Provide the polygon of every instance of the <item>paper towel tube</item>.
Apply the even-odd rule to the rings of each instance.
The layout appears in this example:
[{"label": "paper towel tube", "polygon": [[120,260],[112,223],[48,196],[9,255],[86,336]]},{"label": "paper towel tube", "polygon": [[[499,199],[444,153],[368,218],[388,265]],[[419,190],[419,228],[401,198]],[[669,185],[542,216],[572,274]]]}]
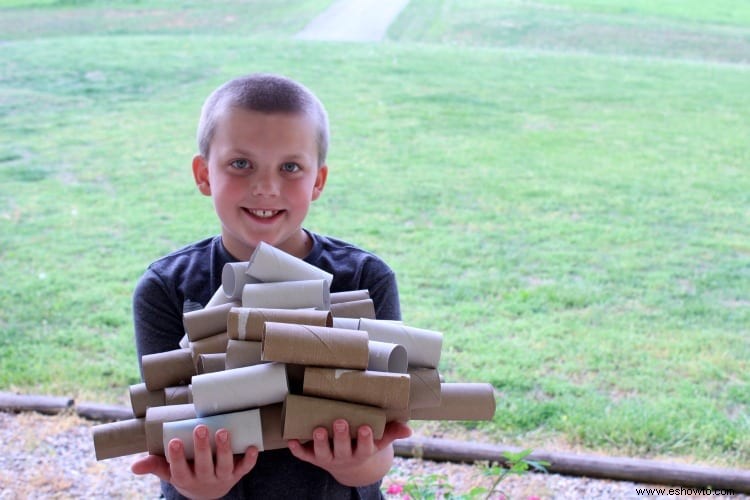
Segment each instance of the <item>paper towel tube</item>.
[{"label": "paper towel tube", "polygon": [[492,420],[494,416],[496,405],[493,386],[487,383],[441,383],[441,400],[440,405],[436,407],[412,408],[410,414],[412,420]]},{"label": "paper towel tube", "polygon": [[396,373],[407,373],[408,365],[408,358],[406,350],[402,345],[390,343],[370,340],[368,343],[369,353],[368,365],[367,370]]},{"label": "paper towel tube", "polygon": [[194,376],[192,382],[193,401],[196,409],[196,414],[200,417],[254,408],[275,403],[282,402],[288,392],[288,385],[285,366],[281,363],[268,363]]},{"label": "paper towel tube", "polygon": [[330,295],[327,282],[322,280],[291,281],[287,282],[248,284],[243,287],[242,302],[242,307],[265,308],[296,309],[311,308],[325,310],[330,309]]},{"label": "paper towel tube", "polygon": [[337,292],[331,292],[330,297],[331,304],[338,304],[338,303],[354,301],[368,299],[370,298],[369,290],[365,289],[357,290]]},{"label": "paper towel tube", "polygon": [[123,456],[147,451],[146,439],[145,422],[145,418],[135,418],[137,419],[122,420],[93,426],[92,430],[96,459],[101,460]]},{"label": "paper towel tube", "polygon": [[261,341],[265,321],[284,323],[304,324],[331,327],[333,322],[332,314],[328,311],[309,309],[280,309],[235,307],[230,310],[227,317],[227,332],[230,339],[239,340]]},{"label": "paper towel tube", "polygon": [[311,439],[314,428],[325,427],[332,437],[332,423],[338,419],[345,419],[349,423],[350,437],[356,438],[358,428],[363,425],[369,425],[372,429],[374,439],[382,439],[386,420],[384,409],[352,403],[290,394],[286,398],[283,410],[284,418],[283,435],[284,439]]},{"label": "paper towel tube", "polygon": [[257,365],[261,363],[261,342],[257,341],[234,340],[230,339],[227,346],[226,355],[226,361],[225,365],[227,370],[247,366]]},{"label": "paper towel tube", "polygon": [[149,391],[155,391],[166,387],[180,385],[187,385],[192,377],[196,372],[190,347],[187,349],[179,349],[146,355],[142,356],[142,368],[143,378],[146,386]]},{"label": "paper towel tube", "polygon": [[409,366],[437,368],[440,358],[442,346],[442,333],[430,330],[416,328],[393,322],[361,318],[359,326],[360,330],[367,330],[370,340],[395,343],[403,346],[407,349]]},{"label": "paper towel tube", "polygon": [[230,310],[234,306],[232,302],[213,307],[201,309],[183,314],[183,324],[189,340],[193,342],[227,331],[227,316]]},{"label": "paper towel tube", "polygon": [[315,367],[308,366],[305,370],[303,389],[303,394],[306,395],[357,403],[384,408],[408,408],[410,387],[409,375],[383,372]]},{"label": "paper towel tube", "polygon": [[219,289],[222,290],[225,297],[234,301],[240,301],[244,285],[252,283],[259,283],[259,280],[246,274],[248,262],[244,262],[240,262],[226,263],[222,270],[222,287]]},{"label": "paper towel tube", "polygon": [[275,247],[265,242],[261,242],[255,249],[249,260],[246,273],[251,276],[263,282],[278,282],[312,280],[322,279],[326,281],[329,288],[333,275]]},{"label": "paper towel tube", "polygon": [[163,443],[163,422],[192,419],[196,417],[195,408],[193,404],[180,404],[178,405],[152,407],[147,410],[145,421],[146,439],[147,451],[151,454],[164,456],[165,453]]},{"label": "paper towel tube", "polygon": [[368,299],[337,303],[330,306],[331,314],[335,317],[364,318],[375,319],[375,310],[373,300],[368,298]]},{"label": "paper towel tube", "polygon": [[439,406],[441,401],[441,386],[440,375],[436,369],[422,368],[410,368],[408,372],[410,376],[410,408],[415,409],[415,408],[434,407]]},{"label": "paper towel tube", "polygon": [[262,360],[300,364],[343,368],[366,369],[369,359],[367,334],[361,331],[271,322],[266,322],[263,337]]},{"label": "paper towel tube", "polygon": [[163,425],[163,446],[165,450],[172,439],[176,438],[182,441],[186,458],[189,460],[194,458],[194,450],[193,431],[196,426],[202,424],[208,427],[211,450],[215,454],[216,449],[215,434],[219,429],[226,429],[229,433],[231,446],[233,454],[244,454],[248,447],[255,446],[263,452],[263,442],[259,409],[248,410],[186,420],[166,422]]}]

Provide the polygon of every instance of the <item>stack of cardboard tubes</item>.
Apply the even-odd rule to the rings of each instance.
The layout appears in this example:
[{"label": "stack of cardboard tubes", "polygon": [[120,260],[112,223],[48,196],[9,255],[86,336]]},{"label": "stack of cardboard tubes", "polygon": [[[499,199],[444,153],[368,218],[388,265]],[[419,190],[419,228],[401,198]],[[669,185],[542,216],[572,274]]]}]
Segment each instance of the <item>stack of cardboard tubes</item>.
[{"label": "stack of cardboard tubes", "polygon": [[437,369],[442,347],[442,333],[408,326],[399,321],[377,320],[368,290],[330,293],[331,274],[262,242],[247,262],[231,263],[223,268],[222,283],[205,308],[183,314],[186,335],[177,350],[147,355],[142,358],[143,383],[129,387],[133,418],[92,427],[97,460],[145,452],[162,456],[169,440],[180,437],[185,445],[186,457],[193,458],[192,431],[197,424],[206,424],[212,437],[220,427],[229,430],[234,453],[242,453],[251,445],[262,451],[287,447],[287,439],[310,440],[315,427],[331,429],[334,419],[344,418],[349,422],[353,439],[359,425],[370,425],[377,440],[382,436],[386,422],[417,420],[492,420],[495,410],[494,390],[489,383],[444,383]]}]

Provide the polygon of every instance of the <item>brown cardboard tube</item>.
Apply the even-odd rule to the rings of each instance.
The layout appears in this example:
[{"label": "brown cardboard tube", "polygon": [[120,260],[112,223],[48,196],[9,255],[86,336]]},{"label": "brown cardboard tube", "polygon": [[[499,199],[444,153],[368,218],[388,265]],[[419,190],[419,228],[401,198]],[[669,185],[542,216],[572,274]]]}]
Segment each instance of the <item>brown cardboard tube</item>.
[{"label": "brown cardboard tube", "polygon": [[369,371],[312,367],[308,366],[305,370],[303,389],[303,394],[306,395],[357,403],[384,408],[390,408],[399,409],[408,408],[409,398],[409,375],[392,373]]},{"label": "brown cardboard tube", "polygon": [[163,389],[165,401],[165,405],[172,405],[192,403],[192,396],[191,385],[185,386],[176,386]]},{"label": "brown cardboard tube", "polygon": [[332,326],[335,328],[339,328],[355,330],[359,330],[359,318],[334,317],[333,319]]},{"label": "brown cardboard tube", "polygon": [[222,371],[226,369],[226,353],[208,353],[204,354],[200,354],[198,360],[197,373],[199,374],[216,372],[217,371]]},{"label": "brown cardboard tube", "polygon": [[333,322],[332,314],[328,311],[308,309],[286,309],[252,308],[235,307],[230,310],[227,319],[227,332],[230,339],[239,340],[261,341],[265,321],[284,323],[304,324],[331,327]]},{"label": "brown cardboard tube", "polygon": [[330,295],[328,284],[324,279],[316,280],[295,281],[251,284],[244,285],[242,299],[242,307],[293,309],[313,308],[327,311],[330,307]]},{"label": "brown cardboard tube", "polygon": [[193,404],[180,404],[167,406],[152,407],[147,410],[145,421],[145,428],[147,451],[151,454],[164,456],[165,452],[163,444],[163,423],[165,422],[191,419],[196,417],[195,408]]},{"label": "brown cardboard tube", "polygon": [[412,368],[408,370],[410,377],[410,401],[409,405],[411,409],[439,406],[441,401],[441,386],[440,375],[436,369],[420,368]]},{"label": "brown cardboard tube", "polygon": [[136,418],[134,419],[124,420],[97,425],[92,428],[93,437],[96,459],[101,460],[139,453],[147,451],[146,439],[145,418]]},{"label": "brown cardboard tube", "polygon": [[360,329],[368,332],[370,340],[400,344],[407,349],[409,366],[433,368],[438,368],[442,346],[442,333],[435,331],[411,327],[397,322],[377,320],[362,318],[360,322]]},{"label": "brown cardboard tube", "polygon": [[368,365],[367,370],[396,373],[407,373],[408,367],[408,357],[406,349],[402,346],[397,344],[374,341],[370,340],[368,343],[369,353]]},{"label": "brown cardboard tube", "polygon": [[227,331],[227,314],[234,305],[232,302],[213,307],[201,309],[183,314],[183,324],[189,340],[193,342]]},{"label": "brown cardboard tube", "polygon": [[197,416],[207,416],[255,408],[266,405],[282,402],[288,392],[288,385],[285,365],[281,363],[266,363],[262,364],[194,376],[192,380],[192,393]]},{"label": "brown cardboard tube", "polygon": [[166,387],[180,385],[187,385],[192,377],[196,372],[191,351],[189,348],[169,351],[145,355],[142,358],[142,368],[143,378],[146,386],[149,391],[155,391]]},{"label": "brown cardboard tube", "polygon": [[248,262],[247,274],[263,282],[279,282],[324,279],[330,287],[333,275],[275,247],[265,242],[261,242],[256,247]]},{"label": "brown cardboard tube", "polygon": [[369,359],[367,334],[361,331],[271,322],[266,322],[263,336],[262,359],[269,361],[277,361],[298,364],[358,369],[366,369]]},{"label": "brown cardboard tube", "polygon": [[487,383],[441,383],[441,400],[440,405],[436,407],[412,408],[410,414],[412,420],[492,420],[494,416],[496,405],[493,386]]},{"label": "brown cardboard tube", "polygon": [[365,289],[357,290],[337,292],[332,292],[330,295],[330,300],[332,305],[344,302],[356,301],[370,298],[369,290]]},{"label": "brown cardboard tube", "polygon": [[368,425],[372,428],[374,440],[382,438],[386,419],[384,409],[352,403],[290,394],[285,400],[283,410],[284,419],[283,434],[283,439],[311,439],[314,428],[325,427],[332,437],[332,423],[338,419],[346,419],[349,424],[350,436],[356,438],[358,428],[363,425]]},{"label": "brown cardboard tube", "polygon": [[226,297],[232,300],[241,300],[242,292],[245,284],[256,283],[261,281],[246,274],[248,266],[248,262],[235,262],[225,264],[222,270],[222,285],[221,289]]},{"label": "brown cardboard tube", "polygon": [[385,410],[386,414],[386,418],[387,422],[396,421],[404,423],[408,422],[410,419],[410,412],[409,408],[404,409],[400,409],[386,408]]},{"label": "brown cardboard tube", "polygon": [[260,407],[260,414],[263,438],[263,451],[285,448],[287,447],[287,441],[283,438],[282,427],[282,411],[283,403]]},{"label": "brown cardboard tube", "polygon": [[375,313],[374,302],[370,298],[360,300],[331,304],[330,308],[331,312],[334,317],[364,318],[375,319]]},{"label": "brown cardboard tube", "polygon": [[226,354],[226,360],[225,365],[227,370],[247,366],[257,365],[261,363],[261,347],[262,345],[260,341],[254,341],[234,340],[230,339],[227,345]]},{"label": "brown cardboard tube", "polygon": [[147,408],[154,406],[162,406],[166,404],[164,390],[149,391],[144,383],[139,384],[131,385],[129,388],[129,393],[133,415],[138,418],[145,416]]},{"label": "brown cardboard tube", "polygon": [[194,449],[193,430],[198,425],[205,425],[209,432],[209,441],[212,452],[216,452],[215,433],[220,429],[225,429],[229,432],[231,448],[234,454],[243,454],[251,446],[255,446],[263,452],[263,441],[262,437],[260,413],[258,409],[242,411],[178,421],[163,422],[163,446],[165,450],[172,439],[177,438],[183,442],[185,457],[189,460],[194,459]]},{"label": "brown cardboard tube", "polygon": [[197,373],[197,368],[199,361],[199,357],[203,354],[209,354],[226,353],[226,350],[229,338],[225,331],[223,332],[212,336],[200,339],[190,343],[190,349],[191,349]]}]

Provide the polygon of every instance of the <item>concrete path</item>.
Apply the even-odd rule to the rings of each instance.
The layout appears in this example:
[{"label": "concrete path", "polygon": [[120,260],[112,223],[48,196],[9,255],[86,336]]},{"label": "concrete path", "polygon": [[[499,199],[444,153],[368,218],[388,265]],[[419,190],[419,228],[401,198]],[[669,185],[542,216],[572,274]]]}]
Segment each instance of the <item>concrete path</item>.
[{"label": "concrete path", "polygon": [[380,41],[384,38],[389,26],[407,4],[409,0],[337,0],[327,9],[309,23],[303,30],[296,34],[294,38],[310,40],[350,41],[362,42]]}]

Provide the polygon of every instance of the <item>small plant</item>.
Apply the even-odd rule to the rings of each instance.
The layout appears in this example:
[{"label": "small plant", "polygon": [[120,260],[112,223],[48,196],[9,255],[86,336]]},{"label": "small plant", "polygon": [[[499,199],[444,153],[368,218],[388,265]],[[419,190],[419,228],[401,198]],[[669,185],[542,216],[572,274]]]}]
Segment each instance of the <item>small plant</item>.
[{"label": "small plant", "polygon": [[470,498],[477,498],[478,495],[485,494],[485,499],[489,499],[494,492],[500,493],[502,498],[509,498],[509,496],[499,488],[500,483],[507,477],[512,474],[523,475],[532,469],[537,471],[546,473],[549,462],[541,460],[530,460],[526,458],[532,453],[532,449],[526,449],[519,452],[513,452],[507,451],[502,454],[505,461],[505,466],[499,464],[487,466],[484,472],[487,475],[496,476],[489,490],[481,487],[473,488],[469,493],[475,495]]}]

